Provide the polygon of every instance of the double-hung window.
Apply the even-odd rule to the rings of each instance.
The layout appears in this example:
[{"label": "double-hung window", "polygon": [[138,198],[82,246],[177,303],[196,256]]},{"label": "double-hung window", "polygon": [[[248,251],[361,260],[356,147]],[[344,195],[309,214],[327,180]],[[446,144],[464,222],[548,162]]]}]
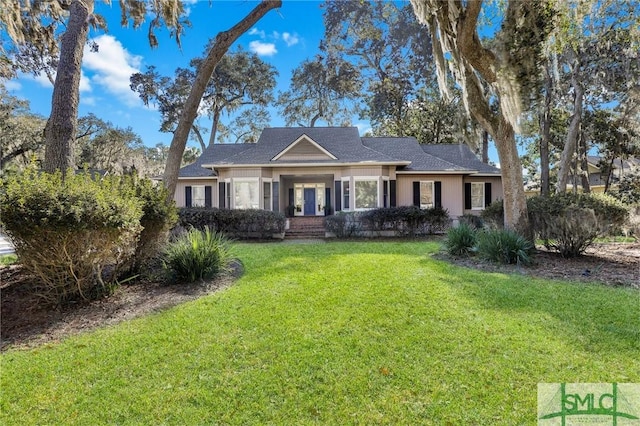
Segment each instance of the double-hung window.
[{"label": "double-hung window", "polygon": [[480,210],[484,209],[485,205],[485,182],[471,182],[471,206],[473,210]]},{"label": "double-hung window", "polygon": [[373,209],[379,206],[379,178],[354,178],[355,200],[355,209],[358,210]]},{"label": "double-hung window", "polygon": [[259,181],[256,177],[255,179],[234,179],[233,182],[234,204],[234,209],[256,209],[260,208],[259,193]]},{"label": "double-hung window", "polygon": [[193,185],[191,189],[191,207],[205,207],[205,185]]},{"label": "double-hung window", "polygon": [[420,209],[434,208],[434,181],[420,181]]},{"label": "double-hung window", "polygon": [[342,209],[345,210],[349,210],[350,208],[350,181],[348,178],[342,181],[342,190],[343,204]]}]

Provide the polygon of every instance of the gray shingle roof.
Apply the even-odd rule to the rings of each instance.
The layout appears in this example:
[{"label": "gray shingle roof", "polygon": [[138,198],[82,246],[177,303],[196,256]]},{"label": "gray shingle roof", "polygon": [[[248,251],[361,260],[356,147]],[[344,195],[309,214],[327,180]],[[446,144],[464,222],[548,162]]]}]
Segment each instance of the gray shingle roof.
[{"label": "gray shingle roof", "polygon": [[[256,144],[250,149],[242,152],[226,159],[226,161],[235,164],[266,164],[275,163],[272,159],[300,137],[306,135],[336,157],[336,160],[311,160],[310,163],[347,163],[368,161],[385,162],[393,162],[394,158],[366,147],[361,141],[356,127],[299,127],[297,128],[265,128]],[[290,161],[276,160],[278,164],[297,163],[305,163],[305,161]]]},{"label": "gray shingle roof", "polygon": [[[357,163],[361,162],[398,163],[410,161],[410,165],[404,166],[403,171],[420,171],[441,172],[445,171],[474,172],[500,174],[500,169],[481,163],[466,145],[420,145],[416,139],[411,137],[370,137],[360,138],[357,127],[281,127],[279,128],[265,128],[256,144],[222,144],[210,146],[194,164],[184,167],[180,171],[180,177],[212,177],[216,175],[213,171],[203,168],[202,165],[222,166],[226,165],[271,164],[303,164],[307,163],[322,164]],[[337,159],[315,160],[272,160],[276,156],[302,136],[306,135],[333,155]]]},{"label": "gray shingle roof", "polygon": [[486,174],[494,174],[498,175],[501,173],[500,169],[485,163],[478,159],[477,157],[466,144],[422,144],[421,147],[425,152],[442,159],[451,162],[468,169],[475,170],[479,173]]},{"label": "gray shingle roof", "polygon": [[366,146],[391,156],[399,160],[407,160],[412,162],[402,170],[406,171],[464,171],[468,169],[434,156],[422,150],[417,140],[412,137],[377,137],[371,138],[367,137],[361,139]]}]

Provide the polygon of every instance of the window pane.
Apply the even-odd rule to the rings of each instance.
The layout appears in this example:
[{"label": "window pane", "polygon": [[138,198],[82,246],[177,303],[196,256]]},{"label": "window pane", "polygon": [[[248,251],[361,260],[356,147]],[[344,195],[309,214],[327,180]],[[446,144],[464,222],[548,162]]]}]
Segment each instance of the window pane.
[{"label": "window pane", "polygon": [[192,186],[192,206],[195,207],[201,207],[205,206],[205,191],[204,186]]},{"label": "window pane", "polygon": [[235,209],[255,209],[259,208],[259,204],[258,181],[234,181],[234,187]]},{"label": "window pane", "polygon": [[350,208],[350,182],[347,180],[342,182],[343,188],[343,210],[349,210]]},{"label": "window pane", "polygon": [[472,206],[473,209],[484,209],[484,183],[471,183]]},{"label": "window pane", "polygon": [[434,208],[433,199],[433,182],[420,182],[420,208]]},{"label": "window pane", "polygon": [[356,200],[355,198],[356,203],[355,208],[358,209],[369,209],[378,207],[378,180],[371,180],[363,181],[357,180],[355,182]]}]

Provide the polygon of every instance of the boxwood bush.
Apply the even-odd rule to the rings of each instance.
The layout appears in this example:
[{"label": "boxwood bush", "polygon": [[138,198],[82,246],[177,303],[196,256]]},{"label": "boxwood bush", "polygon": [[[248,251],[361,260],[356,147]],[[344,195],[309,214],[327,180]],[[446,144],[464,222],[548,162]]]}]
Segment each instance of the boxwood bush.
[{"label": "boxwood bush", "polygon": [[284,232],[285,224],[285,217],[283,213],[255,209],[237,210],[195,207],[189,208],[181,208],[179,211],[179,225],[184,228],[188,229],[192,227],[203,231],[207,227],[214,231],[221,232],[232,238],[239,239],[246,239],[255,238],[268,239],[272,238],[274,234],[279,234]]},{"label": "boxwood bush", "polygon": [[87,173],[75,174],[69,170],[64,180],[61,173],[48,174],[29,168],[23,173],[10,176],[0,182],[0,218],[5,231],[12,242],[24,268],[39,278],[36,292],[48,302],[61,303],[71,299],[99,297],[110,289],[110,283],[117,275],[120,266],[128,261],[134,253],[141,226],[142,203],[136,196],[132,185],[125,184],[120,177],[94,177]]}]

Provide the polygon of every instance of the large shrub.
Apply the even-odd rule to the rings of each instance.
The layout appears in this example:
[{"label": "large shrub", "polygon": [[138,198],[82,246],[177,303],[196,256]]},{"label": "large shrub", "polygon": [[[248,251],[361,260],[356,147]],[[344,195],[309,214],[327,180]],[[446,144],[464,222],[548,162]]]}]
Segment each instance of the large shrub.
[{"label": "large shrub", "polygon": [[536,237],[542,240],[544,245],[549,249],[557,250],[563,257],[572,257],[580,255],[597,237],[606,235],[623,226],[628,216],[628,210],[622,203],[610,196],[603,194],[580,194],[567,193],[551,195],[547,197],[539,196],[533,197],[528,200],[528,207],[529,217]]},{"label": "large shrub", "polygon": [[141,203],[136,197],[132,186],[124,184],[119,177],[98,177],[85,173],[75,174],[69,170],[64,181],[60,173],[46,174],[29,167],[24,173],[6,178],[0,182],[0,216],[4,229],[11,240],[24,267],[39,278],[37,292],[47,301],[60,303],[70,299],[98,297],[109,289],[109,283],[117,274],[118,268],[132,256],[140,229]]},{"label": "large shrub", "polygon": [[211,230],[207,227],[202,231],[193,228],[168,245],[165,256],[165,265],[175,273],[177,279],[182,282],[190,282],[210,278],[227,269],[232,258],[230,248],[230,241],[220,233]]},{"label": "large shrub", "polygon": [[138,238],[134,254],[130,262],[129,274],[142,271],[149,263],[161,253],[167,240],[170,229],[174,227],[178,219],[177,209],[173,202],[167,204],[168,192],[162,184],[154,184],[150,179],[141,179],[135,176],[124,181],[125,185],[132,185],[136,196],[142,203],[142,215],[140,222],[142,229]]},{"label": "large shrub", "polygon": [[221,232],[230,237],[239,239],[256,238],[269,239],[274,235],[284,232],[285,224],[285,217],[282,213],[255,209],[236,210],[211,208],[194,207],[190,208],[182,208],[179,212],[179,224],[183,227],[188,228],[192,227],[198,229],[203,230],[207,227],[218,232]]},{"label": "large shrub", "polygon": [[531,257],[535,248],[532,242],[526,238],[510,230],[490,230],[479,233],[478,238],[477,251],[479,256],[483,258],[497,263],[527,265],[531,263],[532,259]]},{"label": "large shrub", "polygon": [[448,253],[455,256],[465,256],[470,254],[474,249],[478,240],[476,228],[473,227],[465,223],[461,223],[459,226],[448,229],[447,236],[445,242],[445,246]]},{"label": "large shrub", "polygon": [[326,231],[334,234],[338,238],[347,238],[354,237],[359,235],[361,226],[360,213],[350,212],[343,212],[341,211],[333,215],[325,217],[324,223]]}]

